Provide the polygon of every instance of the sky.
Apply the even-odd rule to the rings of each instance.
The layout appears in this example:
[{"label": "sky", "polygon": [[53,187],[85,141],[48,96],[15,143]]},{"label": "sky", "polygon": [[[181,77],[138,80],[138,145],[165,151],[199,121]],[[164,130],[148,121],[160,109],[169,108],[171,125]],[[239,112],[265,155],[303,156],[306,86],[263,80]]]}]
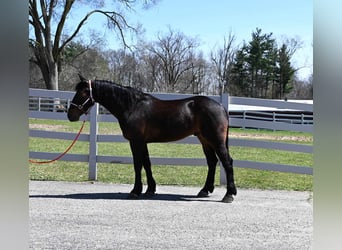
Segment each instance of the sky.
[{"label": "sky", "polygon": [[[145,31],[144,37],[146,41],[156,41],[158,34],[166,34],[169,28],[175,31],[181,32],[187,36],[199,39],[200,43],[200,48],[206,56],[214,46],[222,46],[224,37],[228,37],[230,30],[236,38],[236,44],[241,45],[243,41],[250,42],[252,33],[258,28],[262,29],[262,33],[267,34],[272,33],[277,42],[281,43],[283,37],[299,39],[302,43],[304,47],[297,51],[292,60],[293,65],[297,68],[303,68],[298,71],[298,78],[305,79],[311,75],[313,66],[313,0],[210,0],[160,0],[157,4],[146,10],[137,8],[135,12],[129,12],[127,18],[133,24],[139,22],[143,27]],[[119,44],[112,38],[108,43],[109,48],[116,48]]]}]

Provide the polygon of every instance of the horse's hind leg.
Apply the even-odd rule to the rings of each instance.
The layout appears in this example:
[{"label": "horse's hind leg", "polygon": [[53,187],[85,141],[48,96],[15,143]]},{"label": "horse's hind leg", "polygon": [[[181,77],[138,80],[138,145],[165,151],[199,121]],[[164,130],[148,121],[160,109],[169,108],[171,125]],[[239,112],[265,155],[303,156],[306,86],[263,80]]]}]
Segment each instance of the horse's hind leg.
[{"label": "horse's hind leg", "polygon": [[216,168],[218,160],[214,150],[212,147],[203,143],[202,146],[204,153],[206,157],[208,168],[208,172],[206,181],[204,186],[198,194],[197,196],[200,197],[206,197],[210,194],[208,193],[212,193],[214,189],[214,184]]},{"label": "horse's hind leg", "polygon": [[229,203],[233,201],[233,195],[237,195],[237,192],[234,181],[233,164],[233,160],[230,156],[229,151],[227,147],[223,145],[221,145],[217,150],[216,152],[219,157],[219,158],[222,163],[223,168],[225,169],[227,182],[227,191],[223,199],[221,200],[224,202]]}]

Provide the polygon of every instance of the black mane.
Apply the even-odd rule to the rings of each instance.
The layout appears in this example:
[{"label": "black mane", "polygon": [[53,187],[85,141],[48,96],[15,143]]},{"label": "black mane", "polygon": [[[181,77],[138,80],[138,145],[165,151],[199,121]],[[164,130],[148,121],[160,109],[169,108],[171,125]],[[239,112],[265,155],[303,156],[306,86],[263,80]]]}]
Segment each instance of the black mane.
[{"label": "black mane", "polygon": [[[93,82],[96,86],[100,87],[96,87],[97,91],[96,90],[95,96],[115,96],[116,100],[119,104],[124,106],[126,107],[130,107],[135,104],[149,97],[151,97],[150,95],[145,93],[138,89],[128,86],[124,86],[108,80],[94,80]],[[93,91],[95,91],[95,88],[94,89]]]}]

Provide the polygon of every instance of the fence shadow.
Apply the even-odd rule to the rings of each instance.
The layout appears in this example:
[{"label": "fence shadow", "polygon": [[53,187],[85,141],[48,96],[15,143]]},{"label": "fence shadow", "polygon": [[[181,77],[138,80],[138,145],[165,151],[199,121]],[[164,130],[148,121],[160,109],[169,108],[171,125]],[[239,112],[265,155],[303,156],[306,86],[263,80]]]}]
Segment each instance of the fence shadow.
[{"label": "fence shadow", "polygon": [[128,200],[132,201],[147,200],[170,201],[186,201],[190,202],[191,201],[214,202],[218,202],[219,201],[209,199],[209,197],[205,198],[201,198],[194,195],[171,194],[160,194],[158,193],[152,197],[143,195],[136,199],[129,199],[129,193],[124,193],[118,192],[120,193],[80,193],[60,195],[29,195],[29,198],[39,198],[54,199],[52,198],[59,199],[64,199],[87,200]]}]

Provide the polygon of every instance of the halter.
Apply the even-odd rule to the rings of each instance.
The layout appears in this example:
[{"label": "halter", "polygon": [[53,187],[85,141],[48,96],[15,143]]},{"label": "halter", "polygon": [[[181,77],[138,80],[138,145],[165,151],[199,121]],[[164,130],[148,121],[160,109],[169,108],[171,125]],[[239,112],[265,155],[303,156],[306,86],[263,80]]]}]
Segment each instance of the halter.
[{"label": "halter", "polygon": [[72,102],[69,104],[72,105],[76,107],[81,111],[85,113],[89,113],[88,112],[91,107],[91,106],[87,109],[89,110],[84,111],[83,108],[86,103],[90,101],[93,103],[95,103],[95,101],[93,97],[92,91],[91,80],[88,81],[90,93],[89,97],[82,103],[83,104],[78,105]]}]

